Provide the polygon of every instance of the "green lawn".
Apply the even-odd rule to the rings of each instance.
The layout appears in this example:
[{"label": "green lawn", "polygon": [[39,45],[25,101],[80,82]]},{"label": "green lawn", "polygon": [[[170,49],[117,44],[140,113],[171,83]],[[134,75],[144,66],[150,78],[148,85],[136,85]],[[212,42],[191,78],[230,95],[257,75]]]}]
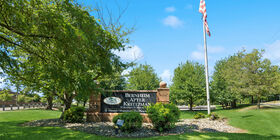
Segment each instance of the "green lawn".
[{"label": "green lawn", "polygon": [[274,107],[264,108],[260,110],[254,109],[241,111],[237,110],[223,111],[225,110],[218,111],[217,113],[227,118],[229,118],[229,124],[236,127],[247,130],[250,132],[248,133],[260,134],[270,136],[278,136],[279,140],[280,138],[280,106],[276,107]]},{"label": "green lawn", "polygon": [[[250,139],[254,140],[263,139],[265,140],[270,139],[280,139],[280,108],[268,108],[270,109],[257,110],[239,111],[238,109],[234,110],[218,110],[216,111],[218,114],[228,118],[230,121],[229,123],[233,126],[248,130],[248,134],[221,133],[188,133],[181,135],[159,136],[161,137],[142,138],[149,140],[160,139],[164,140],[177,139],[181,140],[192,139],[212,139],[231,140],[242,139],[246,140]],[[62,139],[92,139],[96,140],[101,139],[114,139],[123,140],[126,138],[114,138],[98,136],[81,132],[69,130],[64,128],[54,127],[27,127],[21,126],[22,123],[28,121],[33,120],[55,118],[59,117],[60,112],[56,111],[34,110],[24,110],[22,111],[12,111],[0,112],[0,140],[8,140],[12,139],[21,140],[27,140]],[[191,118],[197,112],[182,112],[181,118]]]},{"label": "green lawn", "polygon": [[[273,138],[280,139],[280,106],[266,106],[259,110],[255,109],[251,109],[245,110],[241,108],[237,109],[228,110],[224,110],[220,109],[213,112],[217,113],[219,116],[223,117],[228,118],[229,122],[229,124],[235,127],[237,127],[248,131],[249,134],[256,134]],[[186,112],[182,112],[181,117],[182,118],[193,118],[193,116],[198,112],[192,111],[194,112],[187,111]],[[207,111],[198,111],[206,114],[207,114]]]}]

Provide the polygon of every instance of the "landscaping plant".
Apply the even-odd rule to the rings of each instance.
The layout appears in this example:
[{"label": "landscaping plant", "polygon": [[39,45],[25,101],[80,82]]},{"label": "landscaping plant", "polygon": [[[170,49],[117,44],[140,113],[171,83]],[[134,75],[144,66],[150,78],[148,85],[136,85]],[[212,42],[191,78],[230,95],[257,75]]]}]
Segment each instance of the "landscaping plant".
[{"label": "landscaping plant", "polygon": [[113,119],[113,123],[117,126],[117,123],[118,119],[123,120],[124,122],[122,126],[121,125],[120,130],[126,132],[130,133],[140,128],[141,128],[143,120],[143,119],[139,112],[127,112],[120,114],[114,117]]},{"label": "landscaping plant", "polygon": [[180,115],[180,111],[175,104],[169,104],[157,103],[147,107],[147,110],[148,116],[151,120],[155,129],[160,132],[167,130],[168,130],[175,127],[175,123],[178,121]]},{"label": "landscaping plant", "polygon": [[205,118],[205,114],[201,113],[198,113],[194,115],[194,119],[196,119]]},{"label": "landscaping plant", "polygon": [[83,122],[84,113],[85,111],[84,107],[71,107],[71,108],[65,111],[63,115],[63,120],[70,123],[78,123]]},{"label": "landscaping plant", "polygon": [[213,112],[208,115],[206,116],[211,120],[215,120],[219,119],[219,116],[215,113]]}]

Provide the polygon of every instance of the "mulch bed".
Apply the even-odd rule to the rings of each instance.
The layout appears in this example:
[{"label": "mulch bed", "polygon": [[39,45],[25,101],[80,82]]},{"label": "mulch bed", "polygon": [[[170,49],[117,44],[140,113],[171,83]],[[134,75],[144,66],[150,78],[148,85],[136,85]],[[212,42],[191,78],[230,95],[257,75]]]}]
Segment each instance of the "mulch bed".
[{"label": "mulch bed", "polygon": [[25,126],[30,126],[34,127],[41,126],[62,127],[73,130],[80,131],[92,134],[111,137],[148,137],[155,136],[174,135],[186,133],[201,132],[215,132],[238,133],[247,133],[244,130],[230,126],[228,124],[226,119],[215,120],[203,119],[182,119],[178,122],[176,123],[176,127],[164,132],[160,133],[153,129],[153,125],[150,123],[143,123],[142,128],[134,132],[130,133],[120,132],[116,133],[116,130],[113,123],[111,122],[95,122],[73,123],[66,123],[58,119],[47,119],[45,120],[38,120],[29,122],[22,124]]}]

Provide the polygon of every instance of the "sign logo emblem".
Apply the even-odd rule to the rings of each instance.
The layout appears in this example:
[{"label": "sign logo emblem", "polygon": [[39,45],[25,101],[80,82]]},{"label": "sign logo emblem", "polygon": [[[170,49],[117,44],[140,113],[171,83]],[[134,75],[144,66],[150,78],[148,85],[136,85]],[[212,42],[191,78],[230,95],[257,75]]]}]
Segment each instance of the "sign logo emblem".
[{"label": "sign logo emblem", "polygon": [[103,102],[109,105],[117,105],[121,103],[122,102],[121,98],[115,97],[108,97],[104,99]]}]

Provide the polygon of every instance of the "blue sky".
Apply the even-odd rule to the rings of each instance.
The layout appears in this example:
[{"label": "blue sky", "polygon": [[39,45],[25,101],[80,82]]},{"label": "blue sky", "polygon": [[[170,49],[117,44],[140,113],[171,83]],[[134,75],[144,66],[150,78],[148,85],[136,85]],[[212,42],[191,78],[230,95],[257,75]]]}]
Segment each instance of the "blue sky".
[{"label": "blue sky", "polygon": [[[120,21],[129,27],[135,25],[137,30],[129,36],[131,41],[130,44],[133,48],[119,54],[123,59],[128,61],[135,60],[139,63],[146,63],[152,65],[158,75],[165,81],[169,83],[172,77],[174,69],[181,63],[190,60],[204,64],[203,47],[203,35],[201,15],[198,11],[199,5],[199,0],[101,0],[103,5],[107,5],[112,11],[113,15],[118,15],[118,8],[128,8]],[[208,23],[212,36],[207,38],[208,44],[209,69],[211,74],[216,61],[227,56],[231,55],[244,48],[249,51],[254,48],[266,50],[265,57],[270,59],[275,64],[280,64],[280,12],[279,10],[280,0],[206,0],[206,4],[208,17]],[[80,0],[79,2],[86,6],[94,7],[96,3],[92,0]]]},{"label": "blue sky", "polygon": [[[140,59],[137,60],[138,63],[146,63],[152,65],[158,75],[165,81],[169,83],[175,68],[182,62],[189,60],[195,61],[204,64],[203,47],[203,35],[201,15],[198,11],[199,5],[199,0],[103,0],[103,5],[107,5],[117,16],[118,10],[117,5],[124,8],[128,7],[125,14],[123,15],[122,22],[129,26],[136,25],[136,31],[130,35],[131,45],[135,47],[119,55],[128,60],[138,56]],[[210,73],[213,73],[213,68],[216,61],[235,53],[243,48],[250,51],[254,48],[266,50],[265,57],[271,59],[273,64],[277,64],[280,60],[280,26],[279,10],[280,0],[206,0],[206,4],[208,17],[208,23],[212,36],[207,38],[208,44],[209,67]],[[94,3],[90,0],[82,2],[86,5],[94,7]]]}]

